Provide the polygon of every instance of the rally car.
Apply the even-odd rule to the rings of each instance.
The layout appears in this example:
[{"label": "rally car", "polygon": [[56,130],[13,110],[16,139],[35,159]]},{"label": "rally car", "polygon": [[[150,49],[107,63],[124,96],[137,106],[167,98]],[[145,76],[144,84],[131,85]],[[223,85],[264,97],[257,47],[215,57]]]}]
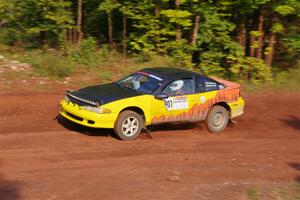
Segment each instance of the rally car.
[{"label": "rally car", "polygon": [[243,114],[244,105],[244,101],[240,93],[240,85],[235,83],[217,78],[204,76],[184,69],[165,67],[158,68],[146,68],[136,72],[118,81],[106,84],[91,86],[80,89],[76,91],[67,91],[64,99],[60,102],[61,108],[60,112],[61,116],[81,125],[97,128],[112,128],[118,137],[123,140],[132,140],[138,137],[142,129],[147,129],[147,125],[175,122],[194,122],[205,121],[210,132],[217,133],[223,131],[227,125],[229,120]]}]

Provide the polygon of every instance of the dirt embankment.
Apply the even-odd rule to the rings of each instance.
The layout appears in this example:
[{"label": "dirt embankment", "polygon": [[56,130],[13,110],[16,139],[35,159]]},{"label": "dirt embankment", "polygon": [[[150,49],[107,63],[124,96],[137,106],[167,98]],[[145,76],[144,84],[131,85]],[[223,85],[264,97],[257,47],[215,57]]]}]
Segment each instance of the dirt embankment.
[{"label": "dirt embankment", "polygon": [[256,194],[253,188],[260,191],[260,199],[268,199],[279,188],[287,187],[293,182],[300,182],[300,94],[279,93],[261,94],[245,94],[246,104],[245,115],[237,119],[237,124],[229,127],[222,133],[218,135],[210,134],[202,123],[167,125],[153,127],[152,140],[142,134],[137,140],[130,142],[123,142],[109,136],[112,130],[98,130],[81,127],[56,118],[59,109],[58,102],[63,96],[62,90],[48,93],[30,92],[0,93],[0,200],[13,200],[22,199],[35,200],[58,199],[64,200],[103,199],[201,199],[222,200],[247,199]]}]

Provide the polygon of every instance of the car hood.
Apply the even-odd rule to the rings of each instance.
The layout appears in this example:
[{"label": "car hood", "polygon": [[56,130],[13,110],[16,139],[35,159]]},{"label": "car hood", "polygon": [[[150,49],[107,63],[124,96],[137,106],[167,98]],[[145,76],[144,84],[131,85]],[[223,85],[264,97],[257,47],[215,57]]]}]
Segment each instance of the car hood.
[{"label": "car hood", "polygon": [[67,93],[67,94],[71,101],[77,104],[82,105],[90,104],[93,105],[102,105],[115,101],[136,96],[143,95],[131,89],[124,87],[121,86],[116,83],[110,83],[108,84],[98,85],[86,87],[79,90]]}]

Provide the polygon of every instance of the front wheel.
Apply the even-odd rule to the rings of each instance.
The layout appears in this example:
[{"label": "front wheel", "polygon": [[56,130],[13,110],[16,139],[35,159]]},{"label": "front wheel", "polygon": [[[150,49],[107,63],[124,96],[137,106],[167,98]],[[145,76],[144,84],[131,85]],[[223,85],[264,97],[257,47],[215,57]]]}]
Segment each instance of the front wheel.
[{"label": "front wheel", "polygon": [[119,114],[114,127],[114,131],[119,138],[123,140],[133,140],[138,137],[142,129],[143,124],[143,120],[141,116],[137,113],[129,110],[127,110]]},{"label": "front wheel", "polygon": [[212,107],[206,119],[206,124],[210,132],[214,133],[218,133],[224,130],[226,127],[228,123],[229,119],[229,113],[224,107],[220,106],[217,105]]}]

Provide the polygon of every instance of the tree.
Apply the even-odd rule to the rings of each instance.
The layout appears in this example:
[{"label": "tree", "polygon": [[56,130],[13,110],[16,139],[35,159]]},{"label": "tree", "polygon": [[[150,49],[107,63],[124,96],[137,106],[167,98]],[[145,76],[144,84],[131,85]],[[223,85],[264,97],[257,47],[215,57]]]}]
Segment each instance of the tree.
[{"label": "tree", "polygon": [[77,31],[78,33],[77,44],[80,44],[82,40],[83,36],[82,27],[81,29],[82,21],[82,0],[78,0],[78,4],[77,7],[78,5],[77,14]]},{"label": "tree", "polygon": [[283,20],[286,16],[290,16],[291,15],[296,18],[300,16],[300,2],[292,0],[289,0],[285,1],[280,1],[273,5],[272,9],[269,15],[270,27],[268,42],[267,49],[266,47],[265,54],[265,62],[266,62],[268,66],[272,66],[273,61],[275,53],[276,36],[284,31]]},{"label": "tree", "polygon": [[113,17],[112,15],[113,11],[117,9],[120,5],[116,0],[106,0],[99,5],[99,9],[100,11],[104,11],[107,15],[108,25],[108,34],[110,49],[113,50],[115,49],[115,43],[113,37]]},{"label": "tree", "polygon": [[54,45],[59,43],[61,37],[64,37],[65,33],[65,30],[71,27],[73,23],[72,19],[71,14],[68,9],[71,4],[69,1],[61,0],[28,0],[24,1],[10,0],[9,3],[11,9],[9,13],[10,17],[5,18],[7,21],[6,26],[7,28],[20,36],[12,40],[20,40],[23,42],[28,42],[29,45],[37,45],[41,44],[49,43]]},{"label": "tree", "polygon": [[[111,50],[122,51],[125,58],[128,53],[138,55],[145,60],[157,55],[170,56],[174,66],[191,67],[191,52],[196,52],[199,70],[203,73],[211,75],[219,75],[234,78],[243,78],[251,80],[258,77],[264,77],[266,80],[271,69],[265,70],[266,65],[277,67],[288,67],[296,64],[300,57],[300,29],[300,4],[299,0],[193,0],[54,0],[0,0],[0,40],[6,44],[25,47],[38,48],[45,44],[58,48],[64,37],[69,36],[69,41],[80,44],[84,34],[85,38],[91,37],[95,38],[98,45],[108,44]],[[122,49],[116,48],[116,44],[121,44]],[[257,73],[262,70],[266,73]]]},{"label": "tree", "polygon": [[123,2],[121,6],[120,5],[120,10],[122,13],[122,39],[123,55],[125,59],[127,56],[127,15],[129,14],[128,3],[129,2]]},{"label": "tree", "polygon": [[191,44],[192,46],[196,46],[196,44],[198,36],[200,25],[201,14],[202,16],[203,14],[203,10],[205,9],[201,6],[204,4],[199,1],[192,0],[190,8],[193,16],[194,22],[192,28],[190,39]]}]

